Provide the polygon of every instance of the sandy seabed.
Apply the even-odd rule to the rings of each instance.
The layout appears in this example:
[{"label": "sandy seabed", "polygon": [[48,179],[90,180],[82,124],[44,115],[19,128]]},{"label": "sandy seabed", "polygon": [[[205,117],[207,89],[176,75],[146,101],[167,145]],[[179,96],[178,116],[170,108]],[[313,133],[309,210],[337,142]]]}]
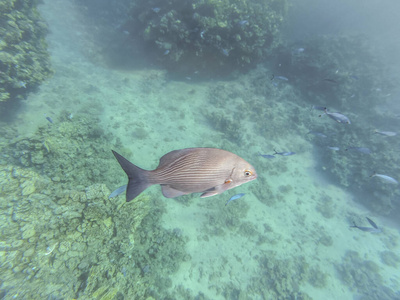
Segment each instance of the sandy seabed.
[{"label": "sandy seabed", "polygon": [[[282,275],[297,278],[299,271],[292,261],[297,259],[315,271],[314,276],[303,281],[298,289],[314,299],[353,299],[353,294],[362,292],[353,291],[342,280],[336,267],[344,263],[343,259],[348,251],[356,251],[362,260],[371,261],[378,265],[384,284],[395,291],[400,290],[400,278],[396,267],[383,264],[381,254],[386,251],[400,252],[398,241],[395,247],[388,241],[399,240],[399,232],[381,217],[371,216],[367,210],[355,202],[352,195],[325,179],[324,170],[318,167],[313,155],[313,147],[306,135],[308,128],[299,126],[297,131],[282,131],[281,135],[262,136],[244,111],[240,111],[238,107],[247,107],[250,98],[261,106],[268,106],[276,99],[280,99],[279,104],[270,106],[278,116],[274,121],[283,126],[292,119],[285,114],[287,105],[296,107],[304,113],[308,110],[301,102],[293,103],[293,97],[280,101],[292,93],[289,86],[281,83],[274,95],[266,99],[249,90],[251,78],[244,75],[235,80],[206,82],[180,81],[168,81],[164,72],[153,68],[127,71],[113,70],[93,64],[80,50],[82,35],[88,34],[79,21],[80,14],[74,11],[74,6],[64,1],[47,0],[40,8],[49,25],[51,32],[48,37],[55,75],[40,87],[40,91],[28,97],[14,121],[20,136],[30,136],[41,126],[47,125],[46,115],[55,121],[48,126],[57,126],[57,116],[66,111],[73,118],[78,118],[80,114],[93,114],[100,118],[102,127],[120,140],[124,147],[130,149],[134,155],[128,159],[146,169],[156,168],[160,157],[171,150],[189,147],[227,147],[253,164],[259,175],[260,179],[215,197],[191,199],[185,204],[173,199],[164,199],[167,210],[161,221],[166,229],[182,228],[182,234],[188,238],[186,249],[191,258],[181,263],[178,272],[169,276],[172,281],[171,291],[179,285],[196,295],[201,293],[211,299],[219,299],[244,297],[243,293],[251,299],[272,299],[257,284],[267,271],[276,270],[267,262],[288,261],[293,267],[292,272],[282,271]],[[216,130],[204,115],[215,111],[241,123],[241,142],[224,141],[224,132]],[[229,99],[223,107],[215,107],[209,100],[209,92],[216,88],[234,89],[248,96]],[[349,227],[351,216],[370,217],[384,229],[381,234],[372,234]],[[270,160],[257,156],[258,152],[271,153],[276,146],[278,151],[295,151],[296,155],[286,157],[280,156]],[[224,206],[227,200],[236,193],[247,193],[244,197]],[[149,191],[162,196],[159,187],[152,187]],[[318,287],[318,280],[325,277],[324,287]],[[328,119],[316,118],[314,122],[332,122]],[[233,293],[228,295],[223,287],[230,287]],[[121,172],[121,185],[126,180]],[[110,150],[110,160],[114,159]]]}]

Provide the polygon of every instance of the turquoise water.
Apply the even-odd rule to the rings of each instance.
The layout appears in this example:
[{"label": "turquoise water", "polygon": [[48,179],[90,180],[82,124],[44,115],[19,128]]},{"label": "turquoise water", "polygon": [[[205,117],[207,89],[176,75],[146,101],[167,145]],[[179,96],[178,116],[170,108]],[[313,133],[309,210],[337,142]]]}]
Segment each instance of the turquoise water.
[{"label": "turquoise water", "polygon": [[[0,295],[5,299],[400,299],[399,187],[371,175],[375,172],[399,179],[399,136],[378,135],[374,130],[395,132],[399,130],[398,93],[393,69],[398,61],[391,52],[385,52],[384,41],[393,46],[387,18],[384,26],[389,29],[385,37],[368,28],[372,34],[368,39],[355,40],[349,34],[364,28],[360,25],[342,33],[337,23],[345,23],[352,18],[342,12],[355,6],[336,8],[344,19],[331,21],[328,34],[321,35],[323,22],[300,30],[303,15],[313,12],[296,6],[289,12],[294,24],[285,24],[282,30],[283,48],[274,52],[268,62],[262,62],[248,72],[238,72],[233,76],[197,81],[193,74],[172,79],[171,73],[158,65],[135,56],[124,65],[115,57],[104,55],[115,46],[103,42],[100,28],[76,2],[46,0],[38,8],[51,30],[47,37],[54,74],[15,108],[2,122],[0,172],[1,188]],[[163,197],[159,186],[152,186],[131,202],[125,203],[125,194],[109,199],[111,192],[128,181],[110,150],[116,150],[141,168],[151,170],[156,168],[160,157],[173,150],[189,147],[215,147],[233,152],[252,164],[258,172],[258,179],[210,198],[199,198],[198,194],[169,199]],[[319,110],[312,109],[312,105],[329,107],[328,113],[339,111],[351,120],[351,124],[340,124]],[[381,230],[378,234],[349,226],[372,227],[366,217],[374,221]],[[272,155],[275,151],[296,153],[265,158],[258,154]],[[376,13],[383,20],[389,8],[383,8]],[[244,196],[225,205],[230,197],[240,193]],[[368,148],[372,153],[366,154],[350,147]],[[324,70],[323,74],[311,70],[316,65]]]}]

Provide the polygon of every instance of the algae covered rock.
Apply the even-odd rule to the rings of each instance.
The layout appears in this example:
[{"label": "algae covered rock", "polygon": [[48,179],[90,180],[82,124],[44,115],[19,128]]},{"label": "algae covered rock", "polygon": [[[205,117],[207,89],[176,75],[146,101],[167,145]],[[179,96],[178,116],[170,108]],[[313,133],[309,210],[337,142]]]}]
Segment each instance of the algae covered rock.
[{"label": "algae covered rock", "polygon": [[39,1],[33,0],[4,0],[0,2],[0,102],[14,99],[18,97],[23,97],[47,78],[51,73],[49,54],[47,50],[47,45],[45,41],[45,37],[47,33],[47,26],[37,10],[37,5]]},{"label": "algae covered rock", "polygon": [[253,65],[261,59],[266,57],[268,51],[276,46],[279,39],[278,34],[278,29],[286,13],[287,7],[287,1],[283,0],[253,1],[229,0],[217,1],[213,0],[189,1],[183,0],[161,1],[153,1],[139,0],[134,3],[130,14],[131,20],[124,26],[133,36],[142,38],[148,47],[148,51],[165,66],[184,73],[206,70],[208,74],[213,73],[227,72],[239,68],[246,68]]}]

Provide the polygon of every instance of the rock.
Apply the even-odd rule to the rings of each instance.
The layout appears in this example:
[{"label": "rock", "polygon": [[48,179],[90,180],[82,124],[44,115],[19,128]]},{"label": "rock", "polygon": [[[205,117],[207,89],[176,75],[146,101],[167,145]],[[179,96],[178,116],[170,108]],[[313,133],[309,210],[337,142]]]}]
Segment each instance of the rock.
[{"label": "rock", "polygon": [[42,151],[37,151],[39,152],[32,152],[31,155],[31,161],[33,164],[40,165],[45,163],[45,159]]},{"label": "rock", "polygon": [[110,228],[112,225],[113,224],[112,219],[110,216],[109,218],[108,218],[104,220],[103,221],[103,222],[107,228]]},{"label": "rock", "polygon": [[61,180],[60,177],[56,176],[51,178],[53,182],[59,182]]},{"label": "rock", "polygon": [[23,240],[16,240],[12,242],[12,247],[14,248],[18,248],[22,246],[24,242]]},{"label": "rock", "polygon": [[36,233],[34,229],[35,228],[29,228],[25,230],[22,234],[22,239],[28,239],[34,236]]},{"label": "rock", "polygon": [[33,247],[31,247],[27,249],[23,254],[24,257],[31,257],[35,252],[35,248]]},{"label": "rock", "polygon": [[22,194],[23,196],[27,196],[35,192],[36,188],[35,186],[35,182],[30,180],[23,182],[20,186],[20,187],[22,190]]}]

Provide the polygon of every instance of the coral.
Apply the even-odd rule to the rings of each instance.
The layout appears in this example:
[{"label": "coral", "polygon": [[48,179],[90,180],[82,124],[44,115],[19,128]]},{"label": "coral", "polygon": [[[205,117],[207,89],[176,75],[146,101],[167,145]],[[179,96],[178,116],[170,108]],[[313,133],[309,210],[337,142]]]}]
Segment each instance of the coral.
[{"label": "coral", "polygon": [[271,252],[264,255],[259,258],[259,265],[261,269],[261,276],[254,278],[250,288],[258,294],[262,294],[264,298],[273,299],[310,299],[308,295],[300,291],[300,286],[303,281],[307,279],[309,272],[309,267],[304,258],[305,257],[294,257],[290,259],[276,259],[276,253]]},{"label": "coral", "polygon": [[323,288],[326,286],[327,282],[327,274],[323,272],[319,269],[316,267],[314,267],[310,269],[308,276],[309,277],[308,280],[310,284],[317,288]]},{"label": "coral", "polygon": [[35,88],[51,74],[50,61],[45,38],[47,31],[47,26],[36,9],[38,1],[32,0],[6,0],[1,2],[0,7],[0,98],[0,102],[23,97]]},{"label": "coral", "polygon": [[242,133],[240,120],[231,118],[225,115],[223,111],[217,112],[214,111],[206,113],[206,118],[211,125],[216,131],[220,131],[226,139],[237,144],[240,144],[242,137]]},{"label": "coral", "polygon": [[381,259],[386,265],[391,266],[397,268],[400,262],[400,257],[393,252],[389,251],[384,251],[380,253]]},{"label": "coral", "polygon": [[378,265],[372,261],[362,259],[356,251],[347,251],[343,259],[343,263],[335,266],[339,274],[342,281],[349,286],[350,289],[356,290],[364,296],[368,296],[368,299],[396,299],[395,294],[391,289],[384,286],[382,277],[379,273],[380,269]]},{"label": "coral", "polygon": [[189,1],[182,0],[164,1],[148,1],[143,0],[135,2],[130,14],[130,21],[124,26],[133,36],[142,38],[148,46],[148,50],[165,66],[183,73],[206,70],[208,75],[223,71],[230,71],[235,68],[245,68],[253,65],[266,55],[269,50],[276,46],[279,40],[278,29],[287,11],[287,1],[270,0],[266,1],[253,1],[231,0],[217,1],[213,0]]},{"label": "coral", "polygon": [[[0,244],[2,252],[0,256],[2,291],[10,297],[16,294],[25,299],[48,298],[118,299],[122,294],[142,300],[150,293],[157,294],[157,289],[165,289],[172,284],[167,280],[159,280],[160,273],[165,277],[177,270],[180,262],[190,259],[184,249],[185,239],[180,229],[166,230],[160,226],[163,202],[151,203],[155,201],[145,192],[126,205],[124,197],[109,199],[110,190],[102,182],[110,183],[114,187],[124,175],[115,176],[120,170],[110,151],[111,136],[97,127],[95,119],[77,114],[70,120],[66,114],[54,118],[54,124],[42,127],[29,138],[15,138],[12,144],[0,144],[3,155],[0,164],[0,229],[2,233]],[[2,129],[4,136],[13,136],[13,132]],[[31,159],[41,153],[44,160]]]}]

